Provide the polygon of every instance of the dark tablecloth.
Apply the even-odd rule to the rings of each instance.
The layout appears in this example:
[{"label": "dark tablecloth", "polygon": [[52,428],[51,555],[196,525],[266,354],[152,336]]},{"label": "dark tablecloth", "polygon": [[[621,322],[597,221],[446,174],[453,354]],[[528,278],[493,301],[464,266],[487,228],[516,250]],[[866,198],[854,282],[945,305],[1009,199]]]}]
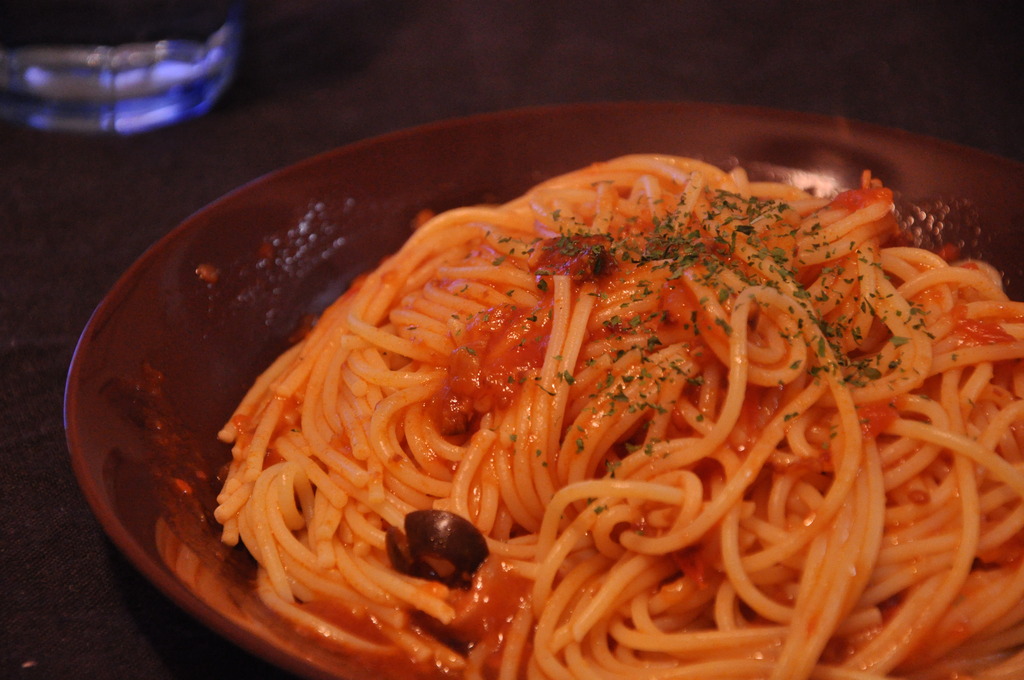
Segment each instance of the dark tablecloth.
[{"label": "dark tablecloth", "polygon": [[198,120],[129,138],[56,134],[0,125],[0,494],[0,678],[199,678],[284,677],[275,670],[203,628],[145,581],[109,543],[79,492],[69,462],[62,421],[64,381],[78,335],[106,291],[145,249],[194,211],[232,189],[279,167],[359,139],[446,118],[532,105],[605,100],[684,100],[757,105],[847,117],[930,135],[1021,161],[1024,157],[1021,122],[1021,32],[1010,2],[737,2],[510,2],[398,0],[252,0],[244,59],[236,83],[215,110]]}]

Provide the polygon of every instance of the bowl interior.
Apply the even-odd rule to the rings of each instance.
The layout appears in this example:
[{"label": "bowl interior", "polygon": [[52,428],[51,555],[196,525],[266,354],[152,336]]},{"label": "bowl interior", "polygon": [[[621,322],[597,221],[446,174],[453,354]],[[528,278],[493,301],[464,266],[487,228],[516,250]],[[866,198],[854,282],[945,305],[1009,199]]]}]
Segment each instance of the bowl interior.
[{"label": "bowl interior", "polygon": [[155,585],[201,621],[247,649],[292,672],[312,678],[388,678],[386,669],[367,668],[275,621],[259,604],[250,585],[254,565],[241,551],[224,549],[212,514],[221,471],[231,453],[215,436],[252,380],[287,345],[296,330],[328,304],[359,274],[401,245],[418,210],[512,199],[540,180],[599,160],[633,152],[691,155],[728,168],[742,163],[754,178],[787,180],[823,195],[855,185],[866,168],[896,191],[901,223],[925,247],[955,242],[967,255],[987,258],[1003,271],[1012,296],[1024,299],[1024,252],[1019,235],[1024,229],[1024,166],[942,142],[844,120],[757,109],[682,103],[589,104],[515,111],[435,124],[344,147],[259,179],[203,209],[150,249],[121,279],[99,307],[82,335],[67,384],[66,419],[69,448],[81,487],[110,538]]}]

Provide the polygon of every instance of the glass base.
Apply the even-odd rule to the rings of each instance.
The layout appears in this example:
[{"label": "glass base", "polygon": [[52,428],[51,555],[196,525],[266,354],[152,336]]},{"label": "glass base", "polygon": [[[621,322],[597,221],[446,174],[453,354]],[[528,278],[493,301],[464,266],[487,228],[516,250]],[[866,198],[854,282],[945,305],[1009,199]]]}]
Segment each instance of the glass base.
[{"label": "glass base", "polygon": [[6,49],[0,44],[0,118],[41,129],[80,132],[138,133],[182,121],[206,113],[234,78],[241,42],[241,12],[233,10],[226,23],[204,42],[188,40],[169,40],[113,46],[46,45]]}]

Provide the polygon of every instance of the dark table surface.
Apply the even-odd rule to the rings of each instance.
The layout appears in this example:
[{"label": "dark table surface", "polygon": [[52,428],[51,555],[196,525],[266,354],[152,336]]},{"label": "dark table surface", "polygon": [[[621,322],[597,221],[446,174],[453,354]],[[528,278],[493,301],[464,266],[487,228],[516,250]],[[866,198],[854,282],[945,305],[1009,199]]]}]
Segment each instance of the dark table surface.
[{"label": "dark table surface", "polygon": [[108,541],[79,491],[69,461],[62,420],[63,385],[77,338],[104,293],[144,250],[193,212],[225,193],[274,169],[363,138],[447,118],[533,105],[616,100],[681,100],[756,105],[838,116],[904,129],[1023,161],[1021,31],[1010,2],[738,2],[554,2],[383,0],[252,0],[245,53],[236,83],[214,111],[189,123],[129,138],[56,134],[0,125],[0,419],[0,678],[199,678],[286,677],[202,627],[146,582]]}]

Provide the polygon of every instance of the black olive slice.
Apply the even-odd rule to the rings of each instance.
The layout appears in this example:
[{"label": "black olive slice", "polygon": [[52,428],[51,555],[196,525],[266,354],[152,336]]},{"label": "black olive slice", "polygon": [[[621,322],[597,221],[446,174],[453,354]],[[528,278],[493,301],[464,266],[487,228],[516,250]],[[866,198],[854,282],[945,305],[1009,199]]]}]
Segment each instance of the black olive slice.
[{"label": "black olive slice", "polygon": [[456,514],[439,510],[418,510],[407,514],[404,520],[404,535],[396,527],[390,527],[386,533],[386,549],[393,567],[398,571],[415,577],[438,581],[452,587],[467,588],[471,585],[473,574],[489,554],[485,538],[471,522]]},{"label": "black olive slice", "polygon": [[409,549],[404,533],[396,527],[391,526],[386,530],[385,537],[385,545],[388,557],[394,569],[402,573],[412,575],[413,571],[413,561],[409,553]]}]

